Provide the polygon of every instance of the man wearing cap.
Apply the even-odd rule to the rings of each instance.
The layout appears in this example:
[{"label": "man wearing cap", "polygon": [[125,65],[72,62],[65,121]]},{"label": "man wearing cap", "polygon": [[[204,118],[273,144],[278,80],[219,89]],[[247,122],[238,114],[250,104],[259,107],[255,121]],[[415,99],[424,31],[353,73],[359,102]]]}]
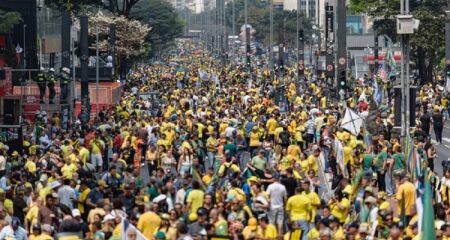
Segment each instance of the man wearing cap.
[{"label": "man wearing cap", "polygon": [[362,221],[370,224],[377,220],[378,214],[378,209],[377,202],[375,198],[371,196],[369,196],[365,199],[364,203],[366,206],[368,210],[368,213],[367,220]]},{"label": "man wearing cap", "polygon": [[255,218],[250,218],[248,222],[248,225],[243,229],[242,234],[245,240],[246,239],[254,239],[257,237],[262,237],[262,231],[260,227],[258,225],[257,219]]},{"label": "man wearing cap", "polygon": [[101,200],[105,197],[104,196],[106,189],[108,186],[104,180],[99,180],[97,183],[97,187],[91,190],[87,196],[86,201],[86,206],[91,209],[96,208],[96,204]]},{"label": "man wearing cap", "polygon": [[188,225],[188,233],[193,236],[199,235],[203,235],[201,234],[206,231],[205,229],[205,225],[207,222],[208,215],[208,211],[205,208],[201,207],[197,210],[197,220],[192,223]]}]

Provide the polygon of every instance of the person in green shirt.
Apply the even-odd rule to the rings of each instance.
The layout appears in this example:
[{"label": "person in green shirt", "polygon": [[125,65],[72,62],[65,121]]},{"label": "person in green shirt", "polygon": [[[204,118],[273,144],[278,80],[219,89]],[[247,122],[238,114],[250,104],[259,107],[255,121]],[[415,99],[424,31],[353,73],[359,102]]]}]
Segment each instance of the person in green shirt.
[{"label": "person in green shirt", "polygon": [[363,155],[363,161],[362,165],[364,173],[365,171],[370,172],[374,171],[372,169],[374,157],[374,154],[372,152],[368,152]]},{"label": "person in green shirt", "polygon": [[264,156],[264,150],[262,149],[261,148],[258,152],[258,154],[252,158],[249,164],[247,164],[247,168],[248,167],[258,175],[258,176],[263,177],[266,168],[266,164],[267,162]]},{"label": "person in green shirt", "polygon": [[376,145],[375,149],[376,159],[375,170],[377,173],[377,180],[378,186],[380,191],[385,191],[385,175],[386,161],[388,157],[388,155],[386,151],[384,150],[382,150],[382,145]]},{"label": "person in green shirt", "polygon": [[392,160],[394,161],[391,162],[394,175],[399,175],[404,172],[404,171],[406,167],[405,156],[400,146],[393,151],[395,152],[392,157]]}]

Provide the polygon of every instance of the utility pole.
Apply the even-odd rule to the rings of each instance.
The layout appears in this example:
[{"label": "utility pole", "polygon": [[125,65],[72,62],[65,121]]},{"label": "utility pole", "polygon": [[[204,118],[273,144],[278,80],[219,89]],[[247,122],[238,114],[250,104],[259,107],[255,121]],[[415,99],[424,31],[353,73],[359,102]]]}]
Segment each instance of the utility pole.
[{"label": "utility pole", "polygon": [[402,146],[406,145],[405,144],[405,137],[409,132],[409,128],[415,122],[411,123],[416,112],[413,112],[411,116],[410,92],[412,92],[412,96],[416,95],[414,91],[410,89],[410,79],[409,74],[410,70],[409,61],[410,57],[409,48],[409,43],[410,35],[414,33],[414,30],[418,28],[419,21],[413,18],[410,14],[409,0],[400,0],[400,15],[397,16],[396,21],[396,26],[397,34],[401,35],[401,47],[402,51],[401,68],[401,132]]},{"label": "utility pole", "polygon": [[109,27],[109,37],[110,51],[110,55],[112,58],[112,74],[114,77],[116,64],[115,57],[115,51],[116,33],[116,26],[113,22]]},{"label": "utility pole", "polygon": [[26,69],[27,67],[26,46],[27,46],[26,41],[26,30],[27,26],[25,23],[23,26],[23,68]]},{"label": "utility pole", "polygon": [[[64,10],[62,11],[61,26],[61,45],[62,51],[61,66],[61,70],[63,66],[64,67],[70,69],[70,61],[71,37],[71,22],[70,15],[68,11]],[[61,104],[60,105],[60,109],[62,120],[62,127],[66,130],[69,126],[70,119],[71,117],[69,113],[72,111],[71,106],[74,108],[76,107],[73,104],[74,94],[72,94],[72,84],[67,85],[67,89],[68,94],[67,99],[60,99],[60,104],[61,102],[61,100],[67,101],[68,104]],[[61,78],[60,83],[61,87],[63,83]],[[71,120],[74,121],[74,118]],[[73,47],[72,50],[73,52]]]},{"label": "utility pole", "polygon": [[378,34],[376,30],[374,30],[374,71],[373,69],[374,77],[377,74],[379,65],[378,61],[379,53],[379,47]]},{"label": "utility pole", "polygon": [[[338,75],[347,77],[346,76],[347,64],[347,56],[346,33],[346,1],[344,0],[337,0],[337,35],[336,33],[337,41],[337,55],[336,53],[337,61],[337,69]],[[348,80],[344,79],[342,80],[346,81]]]},{"label": "utility pole", "polygon": [[[333,53],[334,55],[334,13],[333,6],[332,6],[327,3],[325,5],[326,20],[325,18],[325,33],[326,67],[326,81],[327,85],[333,85],[333,80],[335,76],[335,67]],[[319,46],[319,52],[320,50],[320,44]],[[317,67],[318,69],[318,64]]]},{"label": "utility pole", "polygon": [[273,27],[274,13],[273,0],[270,0],[270,18],[269,23],[270,21],[270,27],[269,46],[269,64],[270,72],[274,71],[273,70]]},{"label": "utility pole", "polygon": [[232,35],[235,36],[236,34],[236,27],[235,29],[236,25],[235,27],[236,22],[235,11],[235,0],[232,0]]},{"label": "utility pole", "polygon": [[99,72],[99,30],[98,23],[96,23],[96,116],[98,116],[99,110]]},{"label": "utility pole", "polygon": [[250,39],[250,29],[248,25],[248,4],[248,0],[244,0],[244,16],[245,24],[244,22],[245,29],[245,33],[246,51],[246,63],[247,71],[250,72],[251,61],[250,54],[251,56]]},{"label": "utility pole", "polygon": [[[446,63],[445,76],[445,80],[446,87],[445,85],[445,90],[448,94],[450,91],[450,21],[447,21],[445,25],[445,59]],[[450,15],[450,5],[449,3],[448,11],[445,12],[449,15]]]},{"label": "utility pole", "polygon": [[89,56],[88,43],[88,16],[84,15],[80,17],[80,42],[81,58],[80,56],[81,64],[81,79],[80,83],[81,87],[81,105],[82,109],[90,115],[90,110],[89,112],[90,107],[89,92],[88,69],[88,60]]},{"label": "utility pole", "polygon": [[301,79],[304,77],[304,27],[303,18],[304,20],[303,13],[301,7],[300,0],[297,0],[297,36],[296,40],[297,54],[297,84],[299,84]]},{"label": "utility pole", "polygon": [[[401,136],[403,140],[403,145],[405,145],[404,139],[406,135],[409,128],[409,109],[408,111],[409,105],[408,106],[409,98],[409,76],[408,72],[409,68],[409,58],[408,54],[409,42],[409,36],[405,34],[401,34],[401,48],[402,52],[401,57],[401,97],[402,95],[401,102],[402,102],[401,107],[402,111],[401,118]],[[400,0],[400,15],[407,15],[409,12],[409,0]]]}]

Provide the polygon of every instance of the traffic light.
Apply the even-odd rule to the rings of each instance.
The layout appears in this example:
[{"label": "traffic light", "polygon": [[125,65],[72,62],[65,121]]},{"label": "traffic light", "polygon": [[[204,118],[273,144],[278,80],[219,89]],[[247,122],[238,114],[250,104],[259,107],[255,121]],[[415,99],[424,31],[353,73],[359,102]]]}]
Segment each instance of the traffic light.
[{"label": "traffic light", "polygon": [[339,82],[339,88],[344,89],[346,89],[347,88],[346,73],[345,71],[341,71],[340,73]]},{"label": "traffic light", "polygon": [[445,71],[445,75],[448,77],[450,77],[450,64],[449,64],[447,65],[446,66]]},{"label": "traffic light", "polygon": [[302,42],[303,42],[304,38],[304,30],[302,29],[300,29],[298,34],[299,38],[299,41]]}]

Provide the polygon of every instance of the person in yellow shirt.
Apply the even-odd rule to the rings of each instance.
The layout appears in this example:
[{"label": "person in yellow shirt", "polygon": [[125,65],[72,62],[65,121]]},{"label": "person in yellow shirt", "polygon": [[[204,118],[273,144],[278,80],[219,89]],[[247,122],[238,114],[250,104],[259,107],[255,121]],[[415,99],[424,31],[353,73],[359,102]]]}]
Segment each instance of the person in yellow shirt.
[{"label": "person in yellow shirt", "polygon": [[88,149],[86,147],[82,146],[80,146],[79,153],[79,159],[81,160],[83,165],[86,164],[89,158],[90,153]]},{"label": "person in yellow shirt", "polygon": [[329,204],[331,211],[331,213],[339,222],[343,224],[344,223],[346,218],[347,218],[349,207],[350,209],[350,202],[348,198],[347,193],[343,193],[342,191],[338,190],[334,192],[336,193],[330,201]]},{"label": "person in yellow shirt", "polygon": [[37,224],[38,222],[38,216],[39,210],[43,205],[43,199],[40,197],[39,196],[36,200],[36,202],[28,211],[25,216],[24,220],[24,224],[25,230],[30,231],[28,232],[33,233],[33,225]]},{"label": "person in yellow shirt", "polygon": [[261,227],[258,226],[258,223],[256,218],[250,218],[248,222],[248,226],[247,226],[243,229],[242,234],[245,240],[254,239],[263,235]]},{"label": "person in yellow shirt", "polygon": [[405,215],[407,216],[407,220],[411,218],[411,209],[415,204],[415,195],[416,189],[414,185],[409,180],[409,176],[405,175],[407,174],[402,174],[400,177],[400,184],[397,190],[396,197],[398,209],[398,212],[400,212],[402,204],[400,203],[404,202],[405,210]]},{"label": "person in yellow shirt", "polygon": [[313,149],[313,153],[308,156],[307,160],[306,160],[308,164],[308,168],[306,169],[302,169],[306,172],[308,172],[309,169],[312,169],[317,173],[319,169],[318,168],[318,163],[319,159],[318,158],[320,154],[320,149],[316,146],[314,146]]},{"label": "person in yellow shirt", "polygon": [[206,144],[208,161],[205,162],[205,166],[207,169],[210,168],[214,167],[214,162],[216,158],[217,148],[219,144],[219,140],[217,139],[217,135],[214,131],[207,139]]},{"label": "person in yellow shirt", "polygon": [[275,120],[274,115],[271,115],[270,119],[266,122],[266,129],[271,140],[274,140],[275,131],[278,126],[278,122]]},{"label": "person in yellow shirt", "polygon": [[209,168],[207,171],[207,175],[206,173],[202,178],[202,182],[206,185],[204,186],[208,186],[211,182],[214,176],[214,170],[213,168]]},{"label": "person in yellow shirt", "polygon": [[26,168],[28,172],[34,176],[35,176],[36,170],[37,170],[36,165],[36,163],[35,162],[37,157],[35,156],[30,156],[27,160],[25,164],[25,168]]},{"label": "person in yellow shirt", "polygon": [[76,173],[78,169],[76,165],[68,159],[67,158],[66,162],[61,169],[61,172],[63,177],[68,179],[72,179],[74,173]]},{"label": "person in yellow shirt", "polygon": [[[52,233],[52,228],[50,224],[43,224],[41,227],[41,234],[36,237],[35,240],[53,240]],[[70,239],[79,239],[75,237]]]},{"label": "person in yellow shirt", "polygon": [[331,217],[330,220],[330,227],[333,233],[332,235],[332,239],[335,240],[345,240],[346,238],[345,232],[344,232],[343,228],[340,223],[340,220],[334,217]]},{"label": "person in yellow shirt", "polygon": [[152,211],[151,210],[151,205],[152,204],[149,203],[145,204],[145,213],[140,216],[138,220],[137,227],[147,239],[153,239],[154,234],[155,230],[159,228],[162,220],[161,219],[159,215]]},{"label": "person in yellow shirt", "polygon": [[200,183],[197,181],[193,181],[192,184],[192,189],[189,193],[186,200],[186,210],[190,212],[188,213],[196,213],[196,212],[203,204],[204,197],[204,193],[201,189],[200,191]]},{"label": "person in yellow shirt", "polygon": [[302,231],[302,239],[307,239],[307,234],[309,230],[309,222],[311,215],[311,201],[309,197],[304,194],[301,187],[296,187],[296,194],[288,199],[286,205],[286,210],[289,216],[290,221],[295,223],[299,226]]},{"label": "person in yellow shirt", "polygon": [[252,153],[259,147],[261,143],[260,142],[260,138],[261,136],[259,130],[257,126],[253,126],[253,127],[249,134],[249,142],[250,152]]},{"label": "person in yellow shirt", "polygon": [[278,235],[276,227],[274,224],[270,224],[267,216],[261,216],[263,217],[259,217],[259,225],[262,231],[262,238],[266,240],[273,240],[277,239]]},{"label": "person in yellow shirt", "polygon": [[87,198],[87,197],[91,190],[87,185],[85,181],[82,181],[80,185],[80,190],[79,188],[80,194],[80,195],[77,201],[78,201],[78,208],[82,216],[87,216],[87,211],[86,213],[84,206],[85,206],[85,202]]},{"label": "person in yellow shirt", "polygon": [[320,205],[320,199],[317,193],[313,191],[311,191],[311,184],[309,180],[306,179],[302,181],[302,185],[303,193],[304,194],[310,199],[311,209],[310,222],[314,222],[316,214],[317,209]]}]

